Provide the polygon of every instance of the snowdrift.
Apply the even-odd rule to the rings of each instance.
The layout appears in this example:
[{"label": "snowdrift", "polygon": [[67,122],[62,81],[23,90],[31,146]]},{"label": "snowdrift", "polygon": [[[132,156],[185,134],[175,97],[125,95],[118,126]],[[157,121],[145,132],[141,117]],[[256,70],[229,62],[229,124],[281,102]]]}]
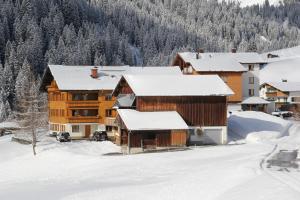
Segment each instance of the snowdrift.
[{"label": "snowdrift", "polygon": [[248,112],[234,112],[228,119],[228,130],[229,140],[234,141],[240,140],[244,140],[249,143],[275,139],[282,137],[289,134],[289,130],[292,125],[292,123],[288,121],[282,119],[262,112],[246,111]]}]

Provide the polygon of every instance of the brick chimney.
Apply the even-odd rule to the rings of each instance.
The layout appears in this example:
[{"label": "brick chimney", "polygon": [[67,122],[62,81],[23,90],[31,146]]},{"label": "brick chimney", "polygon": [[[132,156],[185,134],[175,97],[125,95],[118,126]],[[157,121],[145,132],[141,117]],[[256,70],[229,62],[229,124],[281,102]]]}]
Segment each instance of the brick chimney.
[{"label": "brick chimney", "polygon": [[237,51],[237,49],[236,48],[232,48],[231,51],[231,53],[236,53]]},{"label": "brick chimney", "polygon": [[95,79],[96,78],[98,78],[98,67],[95,67],[91,69],[91,77]]}]

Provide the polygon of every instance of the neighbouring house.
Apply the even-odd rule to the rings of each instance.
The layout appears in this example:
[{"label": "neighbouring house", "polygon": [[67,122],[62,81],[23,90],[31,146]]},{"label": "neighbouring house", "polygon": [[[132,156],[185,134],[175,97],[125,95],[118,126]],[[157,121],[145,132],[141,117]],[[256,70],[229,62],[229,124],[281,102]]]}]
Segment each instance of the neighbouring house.
[{"label": "neighbouring house", "polygon": [[271,82],[280,82],[284,81],[291,82],[300,82],[299,78],[300,70],[300,66],[299,68],[300,62],[300,55],[297,57],[289,57],[271,58],[267,60],[268,62],[260,71],[260,85]]},{"label": "neighbouring house", "polygon": [[[144,148],[144,145],[151,145],[157,147],[185,146],[189,142],[196,142],[202,144],[225,144],[227,141],[227,97],[234,94],[230,88],[216,75],[194,75],[186,76],[180,75],[176,76],[162,75],[150,76],[152,75],[124,75],[119,82],[113,93],[113,97],[120,97],[118,113],[117,121],[118,127],[117,140],[120,145],[128,145],[129,148]],[[186,129],[187,125],[189,129],[188,136]]]},{"label": "neighbouring house", "polygon": [[230,53],[205,53],[202,49],[197,52],[190,52],[178,53],[174,61],[173,60],[173,65],[180,66],[184,74],[216,74],[220,76],[236,94],[228,98],[228,102],[230,102],[229,109],[240,109],[239,103],[248,98],[254,96],[259,96],[259,88],[260,84],[259,77],[259,72],[261,67],[265,62],[262,58],[258,53],[250,52],[242,52],[244,53],[237,52],[234,48]]},{"label": "neighbouring house", "polygon": [[262,84],[260,92],[261,92],[261,97],[269,101],[274,102],[275,102],[275,108],[278,108],[284,110],[291,108],[289,107],[294,107],[299,105],[300,103],[300,82],[287,82],[283,81],[285,82],[271,82]]},{"label": "neighbouring house", "polygon": [[259,97],[253,96],[254,97],[249,97],[242,101],[241,106],[242,104],[242,110],[245,111],[255,111],[268,112],[268,108],[267,107],[270,102],[263,99]]},{"label": "neighbouring house", "polygon": [[140,67],[118,66],[100,66],[96,67],[92,66],[75,66],[53,65],[49,65],[44,74],[42,81],[41,90],[48,92],[49,121],[49,126],[50,132],[68,131],[73,139],[88,138],[90,134],[97,130],[106,130],[110,138],[114,139],[114,131],[117,127],[115,125],[116,110],[113,108],[116,103],[116,98],[111,95],[112,92],[116,86],[123,74],[170,74],[183,75],[178,67]]}]

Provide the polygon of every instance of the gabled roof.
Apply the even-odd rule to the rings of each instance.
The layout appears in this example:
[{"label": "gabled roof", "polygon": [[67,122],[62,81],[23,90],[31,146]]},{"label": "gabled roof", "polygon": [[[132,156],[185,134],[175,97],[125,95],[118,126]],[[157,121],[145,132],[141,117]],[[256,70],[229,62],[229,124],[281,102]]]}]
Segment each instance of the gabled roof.
[{"label": "gabled roof", "polygon": [[98,66],[98,78],[91,78],[91,70],[95,66],[76,66],[54,65],[49,65],[47,70],[43,77],[42,89],[54,79],[56,82],[60,90],[113,90],[119,81],[123,74],[154,74],[183,75],[179,67],[142,67],[116,66]]},{"label": "gabled roof", "polygon": [[264,84],[267,84],[283,92],[296,92],[300,91],[300,82],[269,82]]},{"label": "gabled roof", "polygon": [[215,75],[180,75],[176,76],[164,75],[157,75],[153,76],[149,75],[124,75],[123,77],[127,82],[133,91],[136,96],[229,96],[234,94],[232,90],[225,84],[219,76]]},{"label": "gabled roof", "polygon": [[205,54],[205,56],[203,57],[196,58],[196,53],[184,52],[186,53],[179,53],[179,55],[186,63],[190,63],[192,66],[196,71],[209,72],[242,72],[247,71],[244,66],[243,66],[238,62],[234,59],[229,56],[222,55],[216,56],[209,56]]},{"label": "gabled roof", "polygon": [[187,130],[188,128],[187,124],[185,122],[179,114],[175,111],[152,112],[140,112],[135,110],[125,109],[117,109],[118,113],[120,117],[124,123],[127,129],[132,131],[143,130]]},{"label": "gabled roof", "polygon": [[271,103],[270,102],[263,99],[259,97],[250,97],[248,98],[241,102],[243,103],[240,104],[249,105],[255,105],[259,104],[263,105]]}]

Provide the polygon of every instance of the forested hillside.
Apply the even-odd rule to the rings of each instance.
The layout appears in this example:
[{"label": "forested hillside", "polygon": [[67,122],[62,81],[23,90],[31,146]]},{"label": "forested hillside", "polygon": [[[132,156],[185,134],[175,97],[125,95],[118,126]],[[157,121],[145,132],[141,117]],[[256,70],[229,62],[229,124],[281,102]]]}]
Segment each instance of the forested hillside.
[{"label": "forested hillside", "polygon": [[30,84],[23,84],[27,81],[23,74],[34,73],[38,80],[48,63],[57,64],[90,65],[168,65],[176,52],[187,49],[195,50],[201,47],[207,51],[227,51],[234,47],[241,51],[257,51],[261,52],[299,45],[300,41],[300,6],[299,1],[289,1],[277,7],[270,6],[267,0],[263,7],[255,6],[242,8],[236,3],[218,3],[219,0],[84,0],[0,0],[0,121],[6,119],[17,107],[18,98],[22,98],[22,90],[29,90]]}]

